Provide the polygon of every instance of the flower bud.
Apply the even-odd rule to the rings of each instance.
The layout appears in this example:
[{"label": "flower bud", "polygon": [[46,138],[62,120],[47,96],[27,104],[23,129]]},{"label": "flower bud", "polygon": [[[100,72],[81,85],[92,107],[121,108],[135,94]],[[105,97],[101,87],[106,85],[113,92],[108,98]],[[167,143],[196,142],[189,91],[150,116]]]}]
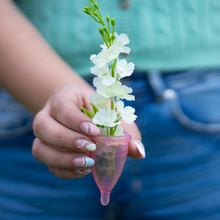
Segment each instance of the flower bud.
[{"label": "flower bud", "polygon": [[91,10],[89,6],[84,6],[83,8],[88,11]]},{"label": "flower bud", "polygon": [[97,1],[94,3],[94,6],[97,10],[99,7]]},{"label": "flower bud", "polygon": [[94,12],[94,14],[97,18],[98,16],[97,12]]},{"label": "flower bud", "polygon": [[107,27],[105,26],[103,26],[104,31],[107,33],[108,33]]},{"label": "flower bud", "polygon": [[111,22],[112,26],[115,26],[115,18],[111,19]]},{"label": "flower bud", "polygon": [[106,17],[107,22],[111,21],[110,20],[110,18],[109,13]]},{"label": "flower bud", "polygon": [[105,34],[104,33],[103,29],[99,28],[98,29],[101,35]]},{"label": "flower bud", "polygon": [[83,10],[83,12],[84,12],[89,15],[90,15],[90,12],[86,10]]},{"label": "flower bud", "polygon": [[91,1],[93,4],[94,2],[94,0],[88,0]]},{"label": "flower bud", "polygon": [[115,35],[112,35],[111,38],[114,42],[115,39]]}]

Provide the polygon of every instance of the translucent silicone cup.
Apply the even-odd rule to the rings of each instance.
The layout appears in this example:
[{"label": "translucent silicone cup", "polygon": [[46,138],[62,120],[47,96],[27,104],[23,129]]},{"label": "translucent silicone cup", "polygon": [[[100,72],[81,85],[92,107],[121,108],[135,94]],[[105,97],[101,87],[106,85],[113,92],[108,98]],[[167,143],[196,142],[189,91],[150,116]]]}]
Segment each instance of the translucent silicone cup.
[{"label": "translucent silicone cup", "polygon": [[128,144],[131,139],[131,135],[126,133],[124,136],[105,136],[101,135],[94,137],[92,135],[91,140],[96,144],[97,148],[95,151],[89,153],[89,156],[95,160],[95,165],[91,167],[94,178],[101,193],[101,202],[105,207],[109,203],[111,190],[113,189],[119,178],[123,169],[128,152]]}]

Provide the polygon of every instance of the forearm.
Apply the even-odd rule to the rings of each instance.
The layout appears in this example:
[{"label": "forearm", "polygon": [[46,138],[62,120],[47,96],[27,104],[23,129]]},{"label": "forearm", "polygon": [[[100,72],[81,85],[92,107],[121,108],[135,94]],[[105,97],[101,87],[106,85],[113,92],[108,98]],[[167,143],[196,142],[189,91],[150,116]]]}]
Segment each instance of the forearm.
[{"label": "forearm", "polygon": [[27,20],[16,8],[10,0],[1,0],[0,3],[0,84],[19,101],[27,107],[33,113],[38,112],[43,106],[48,98],[53,92],[57,88],[63,85],[72,84],[72,83],[88,87],[88,84],[73,71],[49,46],[31,24]]}]

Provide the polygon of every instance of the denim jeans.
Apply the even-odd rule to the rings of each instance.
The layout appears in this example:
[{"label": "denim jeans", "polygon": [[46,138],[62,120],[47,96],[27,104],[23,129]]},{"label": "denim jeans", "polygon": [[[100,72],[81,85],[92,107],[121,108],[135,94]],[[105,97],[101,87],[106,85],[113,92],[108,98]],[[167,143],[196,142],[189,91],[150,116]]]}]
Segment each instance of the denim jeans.
[{"label": "denim jeans", "polygon": [[[128,157],[123,172],[118,182],[112,191],[109,206],[103,207],[100,203],[100,194],[91,174],[83,178],[72,180],[63,180],[54,176],[48,171],[47,166],[36,161],[31,155],[31,147],[34,136],[30,129],[13,136],[7,135],[0,138],[0,219],[40,220],[85,220],[89,219],[98,220],[109,219],[132,220],[136,219],[201,220],[220,220],[220,133],[219,129],[220,117],[220,69],[210,69],[208,70],[194,70],[181,72],[161,74],[160,72],[136,73],[130,78],[123,80],[127,85],[133,88],[136,101],[128,104],[135,107],[138,117],[136,122],[142,134],[143,142],[146,148],[146,158],[137,160]],[[10,121],[10,126],[6,123],[5,130],[22,128],[31,118],[24,108],[22,116],[17,120],[13,113],[7,117],[0,114],[1,120]],[[17,122],[23,117],[23,124]],[[4,130],[3,124],[0,128]],[[0,98],[0,103],[4,99]]]}]

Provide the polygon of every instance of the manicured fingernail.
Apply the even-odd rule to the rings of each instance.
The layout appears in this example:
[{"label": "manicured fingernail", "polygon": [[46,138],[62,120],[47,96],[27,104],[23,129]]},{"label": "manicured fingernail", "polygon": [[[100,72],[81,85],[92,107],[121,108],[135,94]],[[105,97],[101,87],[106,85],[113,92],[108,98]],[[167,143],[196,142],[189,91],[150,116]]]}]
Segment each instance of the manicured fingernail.
[{"label": "manicured fingernail", "polygon": [[88,169],[81,171],[83,170],[75,170],[75,173],[78,174],[82,175],[86,175],[90,173],[91,173],[91,169],[89,167]]},{"label": "manicured fingernail", "polygon": [[93,136],[100,134],[100,131],[98,127],[91,123],[84,122],[80,124],[80,127],[82,131],[90,135],[95,135]]},{"label": "manicured fingernail", "polygon": [[141,141],[137,140],[134,141],[136,148],[137,148],[139,152],[142,156],[143,160],[145,157],[145,150],[144,146]]},{"label": "manicured fingernail", "polygon": [[96,145],[93,143],[92,143],[88,145],[87,148],[89,151],[95,151],[96,149]]},{"label": "manicured fingernail", "polygon": [[73,160],[73,164],[74,166],[85,167],[89,167],[93,166],[95,162],[94,161],[92,158],[86,157],[77,157]]},{"label": "manicured fingernail", "polygon": [[77,148],[82,150],[86,150],[86,149],[90,151],[95,151],[96,149],[96,145],[92,142],[87,141],[82,139],[78,139],[75,143]]}]

